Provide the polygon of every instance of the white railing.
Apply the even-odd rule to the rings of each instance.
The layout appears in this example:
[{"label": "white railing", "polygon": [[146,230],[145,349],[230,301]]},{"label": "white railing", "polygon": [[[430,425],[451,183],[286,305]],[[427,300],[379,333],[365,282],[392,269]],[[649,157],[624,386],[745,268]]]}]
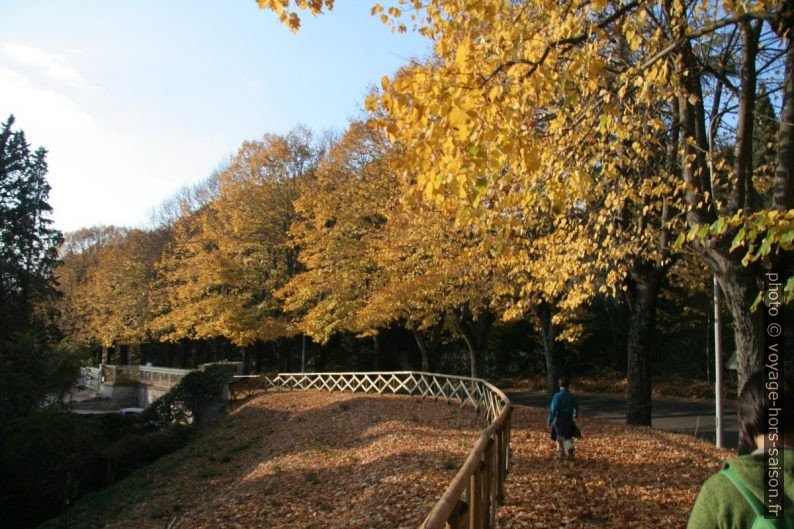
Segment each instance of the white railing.
[{"label": "white railing", "polygon": [[138,366],[137,380],[142,383],[155,385],[159,386],[170,387],[174,386],[183,376],[192,370],[186,369],[168,368],[152,366]]},{"label": "white railing", "polygon": [[80,367],[80,384],[95,391],[99,391],[99,387],[101,382],[100,371],[100,367]]},{"label": "white railing", "polygon": [[[476,412],[483,410],[490,426],[483,430],[468,457],[444,493],[421,524],[420,529],[466,528],[471,529],[490,529],[495,527],[496,508],[504,502],[504,485],[509,463],[510,420],[512,409],[510,401],[502,391],[482,379],[430,373],[408,371],[403,372],[295,373],[280,373],[273,378],[258,377],[264,387],[296,389],[318,389],[332,391],[368,392],[404,394],[426,397],[443,398],[448,402],[458,400],[462,408],[469,402]],[[234,377],[240,381],[251,377]]]}]

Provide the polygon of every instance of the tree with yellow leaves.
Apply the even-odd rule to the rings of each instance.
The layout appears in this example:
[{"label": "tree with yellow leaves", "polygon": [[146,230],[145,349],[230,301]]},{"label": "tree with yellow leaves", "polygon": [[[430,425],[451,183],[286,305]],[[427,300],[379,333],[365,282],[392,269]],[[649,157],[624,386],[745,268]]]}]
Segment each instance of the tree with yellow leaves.
[{"label": "tree with yellow leaves", "polygon": [[63,263],[57,268],[57,276],[64,295],[58,303],[60,318],[59,325],[64,335],[64,343],[71,347],[101,346],[104,353],[101,361],[108,362],[107,350],[112,347],[127,348],[127,356],[121,355],[112,360],[118,363],[138,363],[141,344],[152,340],[148,327],[153,317],[150,294],[154,289],[156,279],[155,267],[160,258],[167,235],[165,230],[142,231],[105,227],[84,229],[67,236],[62,252]]},{"label": "tree with yellow leaves", "polygon": [[424,204],[405,194],[412,188],[392,170],[395,159],[405,155],[398,147],[389,145],[383,133],[354,122],[318,168],[316,179],[306,180],[296,206],[300,219],[290,232],[306,269],[293,278],[279,293],[285,300],[285,308],[300,315],[299,327],[316,341],[324,344],[334,333],[347,332],[377,338],[379,331],[396,323],[404,325],[414,333],[421,352],[423,370],[429,368],[446,316],[451,319],[470,351],[470,370],[476,377],[481,371],[486,338],[495,316],[488,302],[491,289],[485,278],[496,274],[472,249],[479,246],[478,239],[469,229],[455,226],[453,217],[443,215],[433,204]]},{"label": "tree with yellow leaves", "polygon": [[382,236],[374,241],[370,250],[372,257],[378,264],[382,279],[377,288],[372,289],[359,317],[370,326],[382,325],[390,321],[402,321],[414,334],[421,351],[423,369],[430,369],[434,347],[445,319],[449,319],[466,345],[469,355],[469,370],[472,377],[482,377],[488,336],[500,310],[496,305],[496,285],[507,278],[494,253],[488,245],[487,234],[477,233],[472,226],[456,223],[454,217],[444,213],[435,205],[410,196],[411,189],[403,180],[399,187],[404,198],[386,214],[386,225]]},{"label": "tree with yellow leaves", "polygon": [[234,344],[245,347],[256,342],[274,342],[295,332],[273,293],[298,271],[297,250],[289,244],[287,235],[295,215],[293,204],[298,192],[299,182],[313,171],[318,154],[308,130],[299,128],[286,135],[265,135],[262,140],[244,143],[227,168],[220,173],[218,194],[208,205],[180,219],[174,226],[174,239],[161,264],[165,284],[163,309],[154,324],[166,340],[224,337]]},{"label": "tree with yellow leaves", "polygon": [[55,303],[58,316],[58,326],[63,338],[63,344],[71,349],[98,345],[100,341],[97,334],[92,331],[94,315],[92,288],[104,247],[123,236],[123,232],[114,227],[92,227],[65,234],[64,241],[59,249],[60,264],[54,270],[61,296]]},{"label": "tree with yellow leaves", "polygon": [[345,331],[359,333],[366,331],[357,320],[356,316],[368,293],[378,280],[377,265],[365,253],[372,238],[378,237],[385,220],[385,212],[396,200],[394,183],[388,170],[387,148],[381,135],[358,123],[352,123],[341,139],[334,144],[318,168],[314,178],[302,180],[300,194],[296,198],[295,207],[298,218],[290,230],[292,248],[300,251],[299,257],[303,267],[277,294],[284,299],[284,309],[297,315],[299,328],[318,343],[326,343],[336,332]]},{"label": "tree with yellow leaves", "polygon": [[[669,182],[660,182],[661,200],[641,205],[663,213],[666,200],[682,195],[688,240],[706,261],[725,292],[734,323],[740,382],[762,365],[761,313],[751,310],[762,277],[759,259],[775,260],[792,249],[794,185],[790,176],[794,114],[794,46],[791,39],[792,13],[787,2],[603,1],[569,4],[543,1],[459,0],[398,1],[399,6],[410,6],[416,29],[434,41],[436,60],[394,80],[384,79],[384,93],[368,105],[384,109],[389,116],[381,122],[388,132],[415,156],[406,157],[404,167],[426,194],[445,203],[455,196],[466,210],[487,187],[500,186],[515,191],[512,200],[516,208],[526,207],[542,194],[588,200],[594,173],[604,185],[620,186],[626,169],[635,170],[653,160],[657,143],[673,136]],[[768,207],[756,199],[764,173],[754,168],[752,151],[756,100],[769,93],[780,103],[776,166]],[[401,9],[384,10],[376,5],[374,11],[399,28]],[[674,216],[661,217],[660,229],[675,230]],[[330,4],[299,2],[295,6],[319,11]],[[732,154],[724,158],[725,149],[714,149],[721,142]],[[786,289],[791,299],[793,281],[789,279]]]}]

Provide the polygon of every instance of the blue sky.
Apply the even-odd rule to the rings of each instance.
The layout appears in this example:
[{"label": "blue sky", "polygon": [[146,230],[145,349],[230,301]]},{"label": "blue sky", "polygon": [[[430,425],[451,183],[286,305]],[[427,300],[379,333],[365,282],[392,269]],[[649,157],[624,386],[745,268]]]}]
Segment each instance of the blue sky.
[{"label": "blue sky", "polygon": [[306,14],[300,34],[294,35],[269,12],[258,9],[255,0],[139,0],[131,3],[117,0],[74,0],[66,3],[49,0],[1,0],[0,5],[0,121],[13,113],[32,146],[44,145],[49,151],[50,202],[56,227],[66,231],[98,224],[145,225],[150,211],[184,185],[203,180],[244,141],[268,132],[282,133],[301,123],[318,131],[331,128],[341,131],[362,106],[368,88],[412,58],[426,55],[429,43],[417,34],[394,34],[371,14],[367,0],[341,1],[330,14],[314,19]]}]

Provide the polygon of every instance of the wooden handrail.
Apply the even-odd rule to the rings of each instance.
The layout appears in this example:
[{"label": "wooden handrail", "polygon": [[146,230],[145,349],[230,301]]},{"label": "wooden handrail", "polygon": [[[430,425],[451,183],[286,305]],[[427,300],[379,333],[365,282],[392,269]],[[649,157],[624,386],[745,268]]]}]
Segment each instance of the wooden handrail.
[{"label": "wooden handrail", "polygon": [[504,485],[509,464],[510,423],[512,404],[501,390],[482,379],[413,371],[394,372],[283,373],[273,378],[262,377],[267,386],[295,389],[324,389],[330,391],[350,391],[404,393],[411,395],[442,397],[449,401],[458,399],[462,408],[469,401],[477,412],[482,407],[490,424],[481,433],[474,447],[450,484],[422,523],[419,529],[491,529],[495,527],[496,509],[504,500]]}]

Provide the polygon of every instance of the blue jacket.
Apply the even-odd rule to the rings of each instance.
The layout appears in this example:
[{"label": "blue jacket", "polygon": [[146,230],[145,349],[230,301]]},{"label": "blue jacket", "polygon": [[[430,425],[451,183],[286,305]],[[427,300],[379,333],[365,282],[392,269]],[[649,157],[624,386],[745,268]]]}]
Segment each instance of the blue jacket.
[{"label": "blue jacket", "polygon": [[574,419],[578,417],[578,404],[577,400],[567,388],[561,388],[554,396],[550,405],[547,423],[550,425],[556,413],[561,412],[571,413]]}]

